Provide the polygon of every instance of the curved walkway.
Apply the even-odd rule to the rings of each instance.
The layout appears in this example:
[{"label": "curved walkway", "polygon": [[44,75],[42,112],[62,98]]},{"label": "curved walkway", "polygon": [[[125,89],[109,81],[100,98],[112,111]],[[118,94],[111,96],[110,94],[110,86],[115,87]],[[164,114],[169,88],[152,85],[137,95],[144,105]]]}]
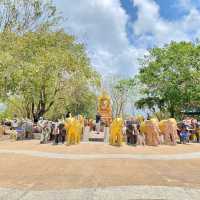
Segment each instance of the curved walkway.
[{"label": "curved walkway", "polygon": [[187,188],[175,187],[151,186],[125,186],[123,187],[119,187],[97,188],[89,188],[62,190],[52,191],[36,191],[26,190],[8,189],[0,188],[0,199],[5,200],[9,199],[10,200],[33,200],[44,199],[53,200],[57,199],[62,200],[116,200],[172,200],[199,200],[200,190]]},{"label": "curved walkway", "polygon": [[66,154],[58,153],[42,152],[38,151],[18,150],[12,150],[0,149],[0,154],[8,154],[25,155],[29,156],[46,158],[55,159],[75,160],[90,160],[109,159],[126,159],[145,160],[164,160],[168,161],[173,160],[183,160],[200,159],[200,152],[187,153],[181,154],[169,154],[161,155],[134,154]]}]

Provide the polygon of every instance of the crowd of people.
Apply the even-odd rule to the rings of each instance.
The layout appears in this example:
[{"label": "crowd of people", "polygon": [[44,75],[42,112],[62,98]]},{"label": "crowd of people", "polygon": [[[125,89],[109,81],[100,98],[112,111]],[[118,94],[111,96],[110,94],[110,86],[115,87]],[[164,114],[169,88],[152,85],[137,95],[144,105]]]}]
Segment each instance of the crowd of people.
[{"label": "crowd of people", "polygon": [[[141,117],[131,117],[123,121],[123,126],[121,130],[123,141],[129,145],[149,145],[156,146],[162,144],[172,144],[174,145],[178,142],[184,144],[191,142],[200,142],[199,125],[198,121],[194,118],[186,117],[180,122],[176,123],[175,119],[163,120],[159,122],[155,119],[145,120]],[[67,119],[72,117],[70,111],[66,116],[65,120],[58,120],[54,122],[45,119],[41,117],[37,123],[34,123],[30,120],[19,120],[16,115],[11,121],[5,121],[2,123],[4,126],[8,126],[14,131],[10,134],[11,138],[18,139],[30,139],[34,138],[34,133],[38,133],[40,136],[40,143],[43,144],[49,143],[50,141],[55,145],[59,144],[59,143],[63,144],[67,142],[68,134]],[[98,134],[102,132],[105,136],[105,140],[108,144],[109,138],[109,126],[102,121],[101,116],[97,113],[96,120],[84,118],[80,115],[75,117],[80,123],[81,130],[80,135],[82,141],[90,140],[87,135],[92,132]]]},{"label": "crowd of people", "polygon": [[187,118],[184,119],[182,123],[179,124],[179,128],[178,131],[180,138],[180,142],[182,143],[186,143],[190,141],[195,141],[195,139],[198,144],[200,141],[199,126],[200,128],[199,124],[200,125],[196,119],[187,117]]}]

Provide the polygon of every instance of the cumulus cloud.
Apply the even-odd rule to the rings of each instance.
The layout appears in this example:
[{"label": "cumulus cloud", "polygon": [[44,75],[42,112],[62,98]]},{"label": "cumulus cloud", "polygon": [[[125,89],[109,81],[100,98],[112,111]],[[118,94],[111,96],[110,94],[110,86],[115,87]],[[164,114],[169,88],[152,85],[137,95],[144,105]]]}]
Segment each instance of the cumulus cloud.
[{"label": "cumulus cloud", "polygon": [[[186,40],[187,41],[196,39],[200,33],[200,13],[194,2],[200,1],[200,0],[178,0],[177,9],[185,10],[185,15],[177,20],[170,21],[162,17],[159,6],[155,0],[132,0],[134,7],[137,8],[137,19],[131,22],[130,18],[121,4],[119,0],[63,0],[54,0],[57,4],[67,20],[65,23],[65,29],[69,32],[77,37],[79,41],[83,42],[86,46],[88,54],[91,60],[92,64],[102,75],[111,73],[125,75],[134,75],[138,69],[138,64],[137,59],[144,55],[148,47],[157,46],[161,46],[166,43],[169,43],[171,40],[178,41]],[[132,28],[132,35],[127,33],[127,25]],[[133,42],[128,41],[130,37],[133,37]]]},{"label": "cumulus cloud", "polygon": [[134,32],[137,36],[142,37],[145,41],[145,37],[147,39],[146,43],[148,44],[151,41],[154,45],[158,45],[158,46],[165,43],[169,43],[172,40],[178,41],[185,40],[189,40],[189,39],[186,33],[178,26],[177,22],[171,22],[164,19],[160,16],[160,13],[159,6],[155,1],[151,0],[134,0],[133,2],[136,7],[138,8],[138,12],[137,19],[134,23],[133,26]]},{"label": "cumulus cloud", "polygon": [[143,54],[144,50],[142,49],[137,49],[131,45],[128,39],[126,31],[126,26],[128,22],[129,17],[124,10],[121,5],[120,0],[84,0],[84,2],[81,0],[65,0],[60,8],[65,15],[67,19],[66,24],[66,30],[71,33],[77,36],[80,41],[85,43],[87,47],[88,53],[93,65],[99,71],[103,74],[108,73],[115,73],[127,75],[135,73],[138,67],[137,62],[137,56]]},{"label": "cumulus cloud", "polygon": [[133,5],[138,8],[137,20],[133,24],[133,33],[137,36],[139,40],[144,40],[147,45],[150,44],[153,46],[160,46],[171,41],[189,41],[193,40],[197,38],[200,32],[200,11],[196,8],[194,3],[190,0],[179,0],[179,3],[177,5],[177,9],[187,9],[187,12],[182,18],[175,21],[170,21],[163,19],[160,13],[160,8],[158,4],[153,0],[133,0]]}]

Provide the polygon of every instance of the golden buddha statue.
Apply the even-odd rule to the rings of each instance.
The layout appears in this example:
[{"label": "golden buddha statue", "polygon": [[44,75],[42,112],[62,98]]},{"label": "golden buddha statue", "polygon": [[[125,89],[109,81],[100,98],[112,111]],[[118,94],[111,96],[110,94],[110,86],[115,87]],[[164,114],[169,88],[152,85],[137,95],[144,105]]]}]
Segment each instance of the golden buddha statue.
[{"label": "golden buddha statue", "polygon": [[110,124],[112,120],[112,114],[111,101],[109,96],[106,91],[103,91],[101,95],[99,96],[98,101],[98,112],[101,116],[102,121],[105,123]]}]

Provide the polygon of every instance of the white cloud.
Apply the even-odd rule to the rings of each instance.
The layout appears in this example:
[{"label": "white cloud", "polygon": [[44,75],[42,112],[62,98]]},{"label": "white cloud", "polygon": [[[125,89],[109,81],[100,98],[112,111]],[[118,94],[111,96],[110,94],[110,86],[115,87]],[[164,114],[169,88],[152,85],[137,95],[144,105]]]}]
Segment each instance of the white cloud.
[{"label": "white cloud", "polygon": [[178,0],[177,7],[177,8],[181,9],[180,8],[185,10],[186,11],[190,10],[192,7],[193,9],[193,5],[191,0]]},{"label": "white cloud", "polygon": [[186,32],[189,36],[190,33],[190,37],[199,37],[199,34],[198,34],[200,30],[200,13],[196,8],[192,8],[187,16],[184,17],[181,24],[182,31]]},{"label": "white cloud", "polygon": [[165,43],[169,43],[172,40],[179,41],[183,40],[187,40],[189,39],[182,29],[180,29],[177,23],[171,22],[164,19],[160,16],[159,6],[152,0],[134,0],[134,4],[138,9],[138,15],[137,19],[134,23],[133,26],[134,32],[137,36],[141,37],[145,40],[146,37],[147,41],[148,44],[150,42],[147,40],[152,40],[153,45],[160,45]]},{"label": "white cloud", "polygon": [[[178,0],[177,9],[181,9],[185,11],[186,14],[182,18],[175,21],[170,21],[163,18],[160,13],[160,6],[153,0],[132,0],[135,7],[137,7],[137,19],[133,22],[130,21],[128,16],[118,0],[54,0],[67,19],[65,25],[65,29],[72,34],[77,35],[78,40],[85,43],[90,58],[94,67],[104,75],[112,73],[124,75],[132,75],[137,72],[138,66],[137,59],[143,55],[146,51],[145,49],[150,46],[160,46],[173,40],[177,41],[186,40],[193,40],[200,35],[200,13],[193,2],[198,0]],[[133,29],[135,46],[129,42],[126,30],[127,23],[133,27]]]},{"label": "white cloud", "polygon": [[171,41],[188,41],[193,40],[197,38],[200,32],[200,12],[196,9],[195,4],[193,4],[191,0],[179,0],[179,3],[175,6],[180,9],[184,9],[187,10],[187,14],[180,19],[175,21],[168,21],[160,16],[159,5],[153,0],[133,0],[134,5],[138,10],[137,19],[133,25],[133,29],[136,36],[138,36],[139,40],[144,40],[146,44],[156,45],[158,46],[162,45]]},{"label": "white cloud", "polygon": [[75,35],[78,36],[78,39],[86,44],[88,52],[93,64],[102,74],[109,73],[120,73],[128,75],[133,74],[137,69],[137,55],[142,53],[145,51],[142,49],[137,49],[129,43],[127,36],[126,29],[126,25],[128,21],[128,16],[123,8],[121,7],[120,0],[84,0],[84,2],[81,0],[65,0],[60,8],[65,15],[67,19],[66,24],[66,30]]}]

